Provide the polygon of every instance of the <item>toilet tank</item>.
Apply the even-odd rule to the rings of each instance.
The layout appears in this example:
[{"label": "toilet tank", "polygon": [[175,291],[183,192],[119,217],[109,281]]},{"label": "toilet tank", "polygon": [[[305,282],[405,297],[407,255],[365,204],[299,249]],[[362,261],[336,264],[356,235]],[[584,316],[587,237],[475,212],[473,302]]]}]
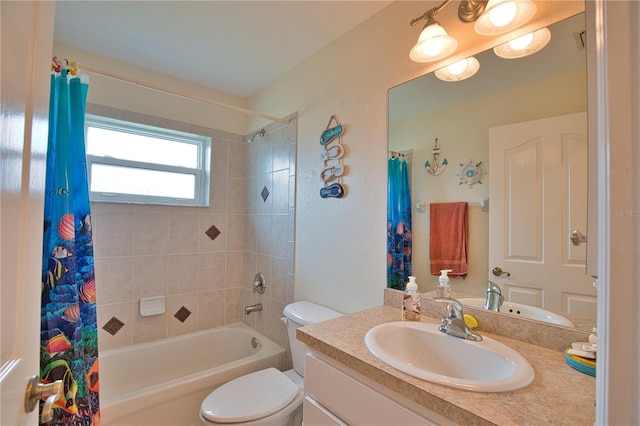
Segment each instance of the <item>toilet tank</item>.
[{"label": "toilet tank", "polygon": [[319,323],[319,322],[342,316],[343,314],[317,304],[306,301],[301,301],[292,303],[286,306],[283,312],[285,316],[288,329],[289,344],[291,350],[294,368],[302,377],[304,374],[304,359],[307,346],[296,339],[296,329],[302,326]]}]

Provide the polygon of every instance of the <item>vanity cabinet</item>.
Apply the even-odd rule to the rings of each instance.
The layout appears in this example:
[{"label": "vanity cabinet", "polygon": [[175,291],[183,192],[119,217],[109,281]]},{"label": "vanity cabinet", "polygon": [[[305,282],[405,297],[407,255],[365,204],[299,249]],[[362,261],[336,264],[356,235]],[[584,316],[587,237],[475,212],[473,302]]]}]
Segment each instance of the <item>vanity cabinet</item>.
[{"label": "vanity cabinet", "polygon": [[334,425],[432,425],[455,424],[445,418],[426,408],[394,392],[323,354],[312,352],[306,355],[304,380],[305,396],[303,405],[305,426]]}]

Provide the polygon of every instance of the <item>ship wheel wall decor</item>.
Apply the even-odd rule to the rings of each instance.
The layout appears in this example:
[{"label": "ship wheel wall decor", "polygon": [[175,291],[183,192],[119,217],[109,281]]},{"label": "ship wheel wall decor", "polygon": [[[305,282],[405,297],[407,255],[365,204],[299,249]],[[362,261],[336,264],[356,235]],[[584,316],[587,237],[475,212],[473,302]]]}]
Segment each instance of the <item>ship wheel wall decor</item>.
[{"label": "ship wheel wall decor", "polygon": [[467,164],[460,163],[460,170],[458,174],[459,178],[459,185],[467,184],[470,187],[477,183],[481,184],[482,176],[487,173],[482,169],[482,161],[478,162],[469,161]]}]

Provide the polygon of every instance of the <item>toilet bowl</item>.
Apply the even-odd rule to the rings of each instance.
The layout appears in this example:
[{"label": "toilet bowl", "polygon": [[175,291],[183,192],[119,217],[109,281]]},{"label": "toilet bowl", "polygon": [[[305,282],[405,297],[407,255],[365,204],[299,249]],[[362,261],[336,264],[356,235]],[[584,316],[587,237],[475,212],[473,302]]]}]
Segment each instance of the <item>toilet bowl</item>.
[{"label": "toilet bowl", "polygon": [[302,301],[290,304],[285,307],[283,320],[287,323],[289,340],[294,365],[294,369],[282,372],[274,368],[269,368],[245,375],[226,383],[209,394],[203,401],[200,408],[200,419],[202,425],[230,424],[250,426],[255,425],[265,425],[298,426],[302,424],[303,379],[305,350],[306,346],[297,340],[295,334],[298,327],[315,323],[337,317],[343,314],[310,302]]},{"label": "toilet bowl", "polygon": [[283,373],[274,368],[269,368],[242,376],[223,385],[208,395],[202,403],[200,411],[200,417],[204,424],[212,425],[221,424],[258,425],[301,425],[302,416],[301,407],[303,396],[302,382],[303,378],[293,370],[289,370]]}]

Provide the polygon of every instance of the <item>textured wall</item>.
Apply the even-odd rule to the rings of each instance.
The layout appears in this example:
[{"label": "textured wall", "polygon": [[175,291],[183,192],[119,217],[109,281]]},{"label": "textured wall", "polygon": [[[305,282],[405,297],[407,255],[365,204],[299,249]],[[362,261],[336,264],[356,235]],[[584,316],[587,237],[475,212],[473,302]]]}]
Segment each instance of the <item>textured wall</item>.
[{"label": "textured wall", "polygon": [[[397,1],[393,3],[318,52],[249,99],[249,108],[278,116],[298,111],[298,146],[296,214],[295,300],[307,299],[345,313],[353,312],[382,303],[386,271],[387,112],[387,92],[389,88],[438,68],[444,64],[418,64],[410,60],[408,53],[419,35],[420,27],[410,27],[409,21],[440,2]],[[333,113],[347,126],[342,140],[347,152],[343,160],[347,170],[342,180],[347,189],[344,199],[323,199],[319,197],[322,146],[317,141]],[[538,16],[526,26],[539,27],[544,26],[541,22],[573,15],[584,9],[583,2],[546,2],[539,2]],[[451,60],[460,59],[497,44],[496,39],[469,34],[459,38],[460,46]],[[453,35],[462,31],[473,33],[473,27],[458,21],[455,7],[450,6],[438,15],[438,21]],[[260,120],[251,120],[251,128],[257,127]]]}]

